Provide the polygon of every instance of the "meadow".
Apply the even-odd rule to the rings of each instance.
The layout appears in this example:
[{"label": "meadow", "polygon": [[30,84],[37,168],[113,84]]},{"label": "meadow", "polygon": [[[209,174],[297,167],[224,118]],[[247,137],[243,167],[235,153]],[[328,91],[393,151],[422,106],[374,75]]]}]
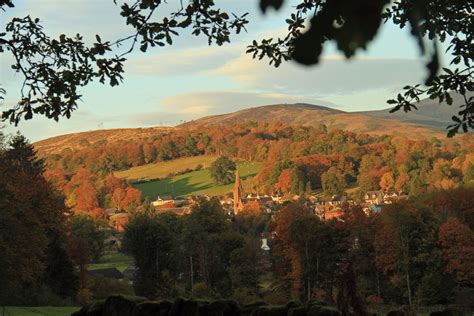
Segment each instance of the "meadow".
[{"label": "meadow", "polygon": [[88,265],[88,270],[93,270],[111,268],[117,268],[121,273],[128,268],[133,262],[133,258],[130,257],[122,253],[118,252],[110,252],[106,253],[96,262]]},{"label": "meadow", "polygon": [[146,180],[151,180],[165,178],[172,174],[181,172],[187,169],[194,169],[200,164],[203,168],[207,168],[219,157],[215,156],[202,155],[204,156],[187,157],[169,161],[161,162],[134,167],[127,170],[114,172],[114,175],[119,178],[126,179],[131,181]]},{"label": "meadow", "polygon": [[[159,180],[133,184],[133,186],[140,190],[144,197],[154,200],[159,196],[168,195],[178,196],[207,194],[211,196],[222,195],[233,190],[234,183],[226,185],[217,185],[212,179],[208,169],[201,169],[203,170],[194,171],[184,174],[174,176]],[[262,163],[254,162],[237,162],[237,166],[241,179],[244,180],[244,188],[247,181],[258,173]],[[158,163],[156,168],[160,167]]]},{"label": "meadow", "polygon": [[22,307],[14,306],[8,306],[6,307],[0,307],[0,315],[3,316],[69,316],[74,312],[80,309],[80,307],[56,307],[50,306],[32,307],[28,307],[20,306]]}]

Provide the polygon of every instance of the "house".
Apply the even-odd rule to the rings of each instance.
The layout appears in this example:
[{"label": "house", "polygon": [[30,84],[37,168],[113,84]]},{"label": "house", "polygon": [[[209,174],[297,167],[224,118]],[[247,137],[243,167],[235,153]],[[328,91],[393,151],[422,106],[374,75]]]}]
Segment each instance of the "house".
[{"label": "house", "polygon": [[324,216],[324,218],[326,221],[334,218],[338,220],[344,215],[344,211],[340,208],[339,207],[335,207],[331,209],[325,211]]},{"label": "house", "polygon": [[190,214],[191,212],[191,207],[189,206],[185,206],[183,207],[169,207],[165,208],[161,207],[157,209],[157,212],[161,214],[164,213],[172,213],[177,215],[181,215]]},{"label": "house", "polygon": [[262,241],[261,249],[265,251],[269,251],[270,249],[269,245],[268,247],[268,242],[267,238],[264,238],[260,241]]},{"label": "house", "polygon": [[125,226],[128,221],[128,214],[126,213],[121,213],[113,215],[109,219],[109,224],[113,227],[114,227],[116,231],[121,232],[123,232]]},{"label": "house", "polygon": [[156,201],[153,201],[152,204],[154,206],[160,206],[172,203],[174,204],[175,200],[173,196],[158,196]]},{"label": "house", "polygon": [[371,204],[376,204],[378,205],[383,204],[384,200],[384,195],[383,191],[379,190],[377,191],[369,191],[364,195],[364,199],[366,203]]},{"label": "house", "polygon": [[402,193],[398,194],[394,192],[392,193],[386,193],[384,196],[384,203],[387,204],[392,204],[392,203],[400,200],[404,200],[408,199],[408,195],[406,195]]},{"label": "house", "polygon": [[114,207],[110,208],[105,209],[105,211],[108,217],[109,217],[116,214],[120,213],[120,210],[118,208]]}]

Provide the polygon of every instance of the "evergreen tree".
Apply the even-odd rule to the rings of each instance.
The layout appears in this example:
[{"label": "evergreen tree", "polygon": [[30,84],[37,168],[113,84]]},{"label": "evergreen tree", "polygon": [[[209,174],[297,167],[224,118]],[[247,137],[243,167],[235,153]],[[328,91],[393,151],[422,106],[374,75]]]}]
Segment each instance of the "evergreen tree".
[{"label": "evergreen tree", "polygon": [[0,215],[0,222],[3,226],[0,230],[0,250],[2,248],[0,276],[0,301],[9,303],[20,302],[27,296],[33,300],[35,295],[39,295],[46,285],[55,294],[59,296],[72,296],[76,289],[77,284],[73,266],[64,243],[66,232],[66,210],[63,200],[44,178],[42,174],[44,162],[36,157],[36,153],[32,146],[22,135],[18,134],[14,137],[0,154]]}]

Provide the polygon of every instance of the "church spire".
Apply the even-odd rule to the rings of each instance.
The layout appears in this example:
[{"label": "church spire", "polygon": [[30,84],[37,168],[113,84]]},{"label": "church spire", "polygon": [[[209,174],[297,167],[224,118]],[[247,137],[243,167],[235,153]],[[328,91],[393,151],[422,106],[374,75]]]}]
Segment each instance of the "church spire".
[{"label": "church spire", "polygon": [[239,172],[240,171],[236,170],[235,178],[234,195],[233,193],[234,201],[234,214],[236,214],[243,210],[243,203],[242,199],[245,198],[245,194],[243,188],[240,178]]}]

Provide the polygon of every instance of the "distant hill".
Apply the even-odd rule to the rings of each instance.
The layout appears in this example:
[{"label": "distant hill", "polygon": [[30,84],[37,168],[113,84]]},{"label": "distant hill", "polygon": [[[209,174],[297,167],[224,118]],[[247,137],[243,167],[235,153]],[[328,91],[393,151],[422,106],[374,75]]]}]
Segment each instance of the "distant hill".
[{"label": "distant hill", "polygon": [[278,105],[270,105],[251,108],[227,114],[210,116],[182,124],[180,127],[187,128],[199,128],[203,126],[207,126],[247,121],[274,122],[279,122],[290,125],[315,126],[322,124],[326,125],[330,129],[340,129],[369,134],[376,135],[388,134],[393,135],[401,135],[419,139],[423,138],[442,137],[446,135],[444,131],[431,126],[420,126],[400,119],[385,117],[376,114],[374,115],[367,114],[371,112],[346,112],[322,106],[305,104],[280,104]]},{"label": "distant hill", "polygon": [[464,101],[461,95],[452,95],[453,103],[451,106],[444,102],[440,104],[437,100],[425,99],[417,104],[418,110],[413,110],[406,113],[402,110],[389,114],[390,108],[384,110],[359,112],[360,114],[389,119],[395,119],[419,125],[445,130],[448,125],[452,124],[452,116],[457,114],[460,110],[460,106]]},{"label": "distant hill", "polygon": [[460,96],[453,95],[454,104],[450,106],[431,100],[424,100],[418,104],[419,111],[389,113],[389,109],[377,111],[353,112],[347,112],[318,105],[304,104],[285,104],[269,105],[250,108],[227,114],[209,116],[185,123],[176,127],[131,128],[119,129],[99,130],[63,135],[36,142],[35,146],[41,154],[52,154],[57,153],[66,148],[75,149],[101,142],[113,143],[119,141],[139,139],[156,136],[165,131],[178,128],[187,128],[194,129],[208,126],[223,125],[236,122],[255,121],[272,123],[279,122],[289,125],[316,126],[323,124],[330,129],[339,129],[374,135],[400,135],[415,139],[429,139],[433,137],[444,138],[446,134],[446,127],[451,124],[451,117],[459,112]]}]

